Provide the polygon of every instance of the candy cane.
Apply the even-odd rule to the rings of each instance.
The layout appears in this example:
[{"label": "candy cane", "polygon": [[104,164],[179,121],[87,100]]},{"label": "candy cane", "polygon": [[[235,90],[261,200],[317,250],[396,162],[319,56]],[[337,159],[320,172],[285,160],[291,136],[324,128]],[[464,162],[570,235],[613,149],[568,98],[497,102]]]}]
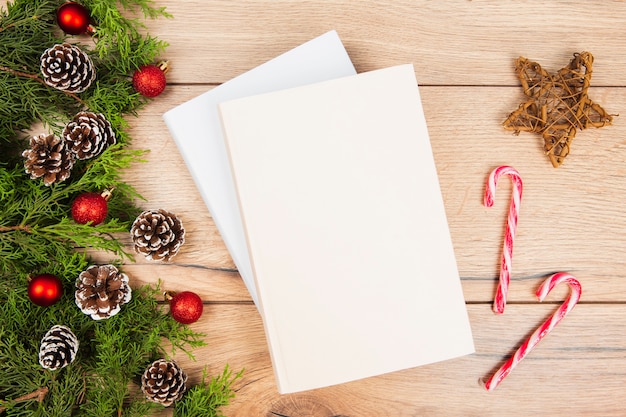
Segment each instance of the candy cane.
[{"label": "candy cane", "polygon": [[501,314],[504,312],[511,272],[513,247],[522,196],[523,185],[521,177],[519,173],[515,168],[508,166],[500,166],[491,172],[487,184],[484,199],[484,203],[486,207],[492,207],[494,203],[494,197],[498,179],[504,175],[508,175],[512,179],[513,187],[505,234],[498,287],[495,296],[493,308],[496,313]]},{"label": "candy cane", "polygon": [[571,275],[563,272],[559,272],[546,279],[542,285],[537,290],[536,295],[541,302],[556,285],[564,282],[568,284],[570,288],[570,293],[567,298],[555,313],[538,328],[518,349],[513,356],[495,372],[493,376],[486,382],[485,387],[488,391],[494,390],[498,385],[515,367],[575,306],[580,298],[582,290],[579,281]]}]

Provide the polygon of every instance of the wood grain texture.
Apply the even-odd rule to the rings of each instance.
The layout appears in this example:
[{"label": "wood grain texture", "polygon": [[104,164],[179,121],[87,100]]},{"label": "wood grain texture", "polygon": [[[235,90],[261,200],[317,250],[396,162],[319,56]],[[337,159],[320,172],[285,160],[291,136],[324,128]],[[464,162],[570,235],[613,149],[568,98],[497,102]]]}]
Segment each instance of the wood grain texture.
[{"label": "wood grain texture", "polygon": [[276,394],[270,360],[264,342],[261,320],[253,306],[214,304],[208,305],[207,318],[192,326],[206,333],[208,346],[197,350],[197,361],[193,362],[181,356],[181,365],[197,376],[205,365],[217,372],[226,362],[235,369],[246,368],[243,379],[238,383],[236,400],[224,410],[226,416],[311,416],[320,417],[343,416],[443,416],[562,415],[583,416],[599,414],[613,416],[623,415],[622,399],[617,393],[621,392],[626,374],[626,336],[623,331],[626,309],[625,305],[578,305],[566,319],[533,350],[494,392],[487,392],[480,381],[490,376],[536,327],[557,308],[553,302],[534,305],[510,304],[504,316],[494,316],[489,305],[468,305],[476,346],[476,353],[462,358],[308,392],[280,396]]},{"label": "wood grain texture", "polygon": [[[160,281],[166,289],[197,291],[205,301],[205,315],[192,327],[206,333],[207,346],[196,351],[196,362],[179,353],[175,356],[188,371],[192,383],[200,378],[203,367],[217,374],[227,362],[235,370],[245,368],[244,378],[237,383],[237,396],[224,411],[228,417],[441,416],[624,415],[623,396],[626,377],[626,216],[623,203],[626,195],[626,68],[626,2],[550,1],[495,2],[484,0],[425,1],[271,0],[157,0],[175,17],[148,22],[147,31],[170,43],[166,58],[171,60],[167,91],[144,108],[137,118],[130,118],[133,147],[151,151],[125,174],[128,181],[145,197],[144,208],[165,208],[181,216],[187,230],[187,241],[172,264],[157,264],[141,259],[122,265],[135,285]],[[283,396],[277,394],[260,316],[251,299],[161,117],[164,112],[332,28],[337,30],[359,72],[407,63],[415,66],[476,346],[476,353],[467,357],[318,390]],[[513,60],[523,54],[553,72],[567,64],[574,52],[591,51],[595,58],[590,98],[616,116],[613,126],[579,131],[564,165],[556,170],[543,153],[541,138],[532,134],[513,135],[502,128],[502,122],[525,99],[513,72]],[[584,289],[579,306],[490,394],[480,385],[565,298],[566,288],[556,288],[542,304],[533,295],[542,280],[555,271],[568,271],[580,280]],[[519,169],[525,185],[513,258],[513,271],[506,313],[497,317],[491,312],[511,187],[505,179],[498,186],[495,207],[487,208],[482,205],[485,182],[491,170],[506,163]],[[96,259],[106,261],[107,254],[93,254]]]},{"label": "wood grain texture", "polygon": [[625,85],[626,77],[619,64],[623,59],[619,53],[626,45],[626,34],[618,30],[626,13],[626,2],[616,1],[590,4],[583,1],[552,1],[494,2],[487,0],[456,0],[443,2],[402,0],[388,1],[370,1],[330,0],[322,2],[293,0],[204,1],[200,0],[161,1],[175,17],[170,21],[156,21],[148,29],[171,43],[167,56],[177,63],[170,77],[172,81],[186,83],[223,82],[297,45],[331,29],[337,30],[359,72],[413,61],[421,84],[460,85],[517,85],[512,69],[514,61],[520,54],[541,62],[548,69],[557,70],[568,62],[573,52],[589,49],[596,58],[593,85]]}]

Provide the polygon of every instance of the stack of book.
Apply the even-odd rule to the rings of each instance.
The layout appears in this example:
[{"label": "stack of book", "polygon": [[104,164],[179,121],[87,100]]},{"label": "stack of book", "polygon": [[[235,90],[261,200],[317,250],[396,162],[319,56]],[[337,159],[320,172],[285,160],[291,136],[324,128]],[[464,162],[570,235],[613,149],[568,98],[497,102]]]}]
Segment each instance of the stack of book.
[{"label": "stack of book", "polygon": [[462,356],[475,350],[413,65],[403,65],[357,74],[336,31],[330,31],[167,112],[163,117],[262,317],[279,392],[288,393],[328,386]]}]

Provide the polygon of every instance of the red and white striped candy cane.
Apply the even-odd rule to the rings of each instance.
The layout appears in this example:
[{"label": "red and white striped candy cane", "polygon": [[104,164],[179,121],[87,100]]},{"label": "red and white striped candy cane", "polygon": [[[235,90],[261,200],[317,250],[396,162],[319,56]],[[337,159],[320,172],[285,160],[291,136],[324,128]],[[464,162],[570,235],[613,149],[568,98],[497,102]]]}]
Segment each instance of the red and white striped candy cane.
[{"label": "red and white striped candy cane", "polygon": [[491,172],[487,182],[484,199],[484,203],[486,207],[492,207],[494,203],[494,198],[498,179],[503,175],[507,175],[511,178],[513,186],[505,234],[498,287],[495,295],[493,308],[496,313],[501,314],[504,312],[510,280],[512,265],[513,246],[517,225],[523,188],[523,184],[520,174],[515,168],[508,166],[500,166]]},{"label": "red and white striped candy cane", "polygon": [[499,384],[515,367],[575,306],[580,298],[582,290],[579,281],[571,275],[563,272],[559,272],[546,279],[542,285],[537,290],[536,295],[541,302],[556,285],[564,282],[568,284],[570,288],[570,293],[567,298],[555,313],[538,328],[518,349],[513,356],[495,372],[493,376],[486,382],[485,387],[488,391],[494,390]]}]

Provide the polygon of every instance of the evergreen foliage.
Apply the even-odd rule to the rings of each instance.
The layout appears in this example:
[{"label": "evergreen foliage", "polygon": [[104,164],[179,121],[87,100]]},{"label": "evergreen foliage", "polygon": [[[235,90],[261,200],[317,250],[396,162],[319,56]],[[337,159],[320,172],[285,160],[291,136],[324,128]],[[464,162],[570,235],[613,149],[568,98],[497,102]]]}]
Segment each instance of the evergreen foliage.
[{"label": "evergreen foliage", "polygon": [[227,366],[221,375],[210,378],[204,369],[202,383],[190,389],[183,401],[176,403],[175,408],[174,417],[224,417],[220,411],[220,407],[227,405],[234,396],[234,392],[232,389],[232,383],[242,376],[243,370],[233,376],[231,371]]},{"label": "evergreen foliage", "polygon": [[[130,149],[125,116],[134,115],[148,100],[133,90],[130,74],[139,66],[155,62],[166,47],[166,43],[145,33],[143,20],[169,16],[164,8],[156,6],[152,0],[83,0],[96,25],[96,36],[67,36],[56,26],[56,11],[64,0],[13,0],[0,10],[0,367],[0,414],[11,416],[146,416],[163,406],[145,401],[137,385],[142,371],[155,359],[169,356],[164,346],[185,351],[191,358],[193,348],[203,345],[202,335],[175,321],[163,311],[157,299],[162,293],[157,285],[134,288],[131,301],[123,306],[120,313],[106,320],[95,321],[81,312],[74,303],[75,278],[92,263],[87,249],[108,251],[121,259],[132,260],[132,256],[119,239],[120,234],[127,234],[132,221],[141,210],[135,204],[142,197],[121,178],[123,170],[141,158],[143,151]],[[68,180],[46,187],[40,179],[32,179],[25,173],[21,153],[28,145],[26,138],[36,129],[60,135],[65,124],[78,112],[85,109],[104,114],[111,123],[118,142],[93,159],[76,163]],[[96,80],[88,90],[77,95],[50,88],[42,82],[39,73],[40,57],[44,49],[64,41],[76,43],[90,55],[96,68]],[[233,376],[227,366],[223,374],[194,387],[176,405],[175,416],[199,415],[220,416],[218,409],[234,396],[231,385],[242,373]],[[56,323],[70,327],[80,341],[77,360],[61,370],[51,371],[41,367],[37,358],[41,337]],[[101,192],[106,189],[114,189],[107,220],[98,226],[80,225],[69,219],[71,201],[82,192]],[[61,278],[65,293],[61,301],[49,307],[38,307],[28,299],[27,288],[29,275],[49,272]]]}]

